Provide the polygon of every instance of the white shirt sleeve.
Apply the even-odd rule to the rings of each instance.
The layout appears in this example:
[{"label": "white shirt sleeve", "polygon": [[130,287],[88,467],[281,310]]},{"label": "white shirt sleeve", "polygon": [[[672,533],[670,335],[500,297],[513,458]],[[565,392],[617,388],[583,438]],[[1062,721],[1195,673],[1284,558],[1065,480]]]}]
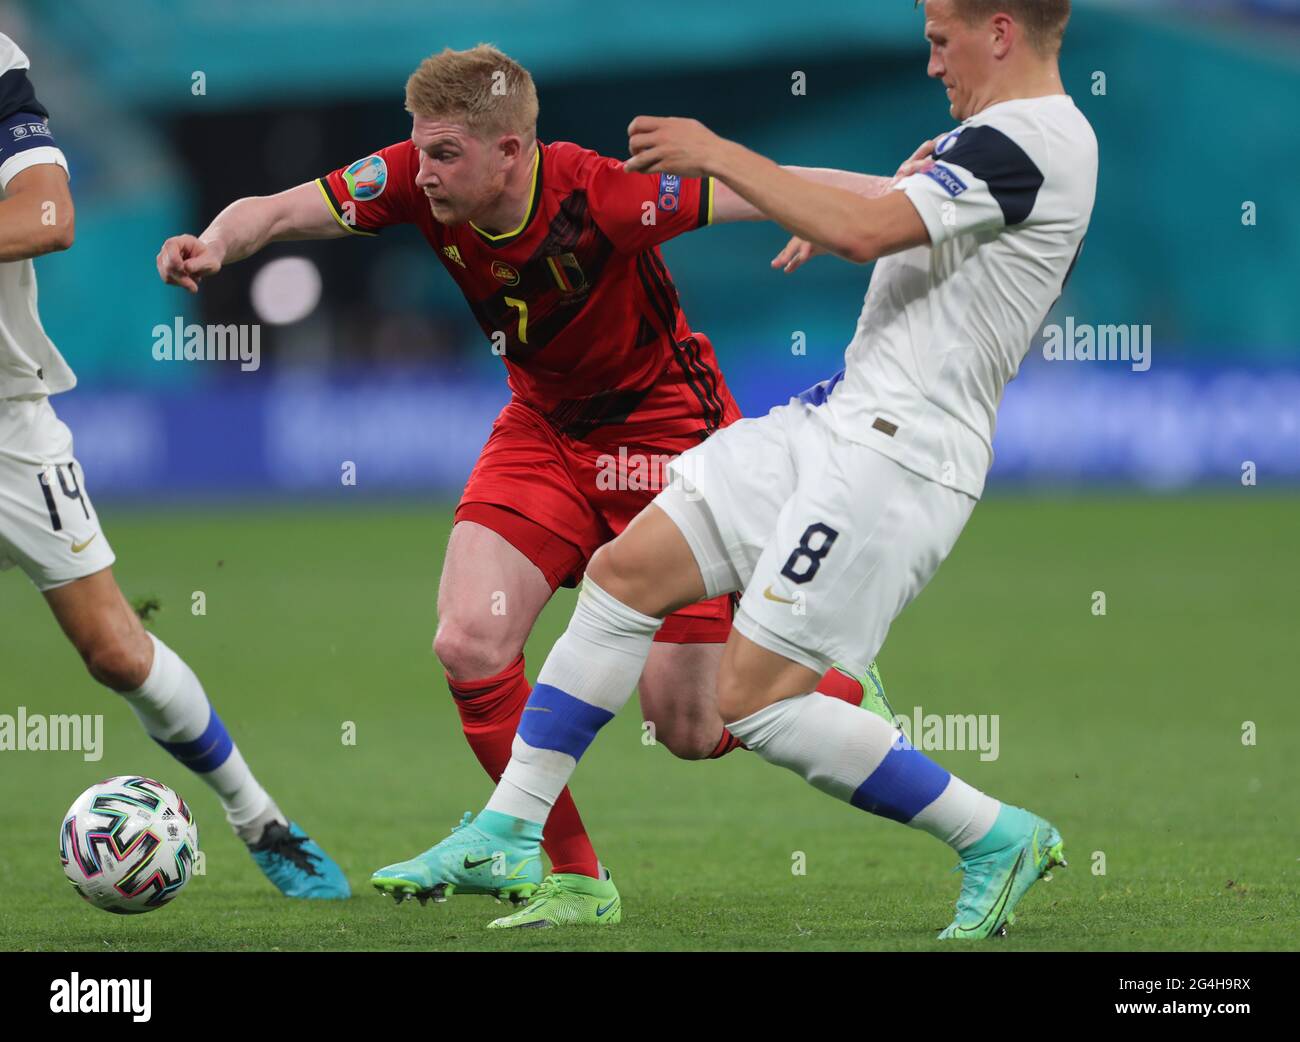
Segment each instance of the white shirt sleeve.
[{"label": "white shirt sleeve", "polygon": [[1028,151],[1003,130],[988,124],[964,127],[939,141],[932,166],[901,181],[896,188],[906,193],[924,221],[934,246],[959,235],[978,234],[1024,224],[1033,212],[1045,176]]},{"label": "white shirt sleeve", "polygon": [[25,169],[42,164],[58,164],[69,175],[67,159],[50,136],[46,110],[37,100],[27,74],[30,64],[28,58],[11,38],[0,32],[0,192],[6,191],[11,180]]},{"label": "white shirt sleeve", "polygon": [[66,158],[60,149],[52,145],[33,148],[12,155],[0,165],[0,191],[6,191],[11,180],[19,173],[33,166],[44,164],[53,164],[62,168],[66,175],[70,176]]}]

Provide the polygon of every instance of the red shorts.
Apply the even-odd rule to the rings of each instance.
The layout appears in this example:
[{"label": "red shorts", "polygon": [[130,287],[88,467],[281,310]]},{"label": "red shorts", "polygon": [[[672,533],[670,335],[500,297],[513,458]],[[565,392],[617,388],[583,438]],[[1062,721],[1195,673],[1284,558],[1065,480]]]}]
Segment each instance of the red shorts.
[{"label": "red shorts", "polygon": [[[616,536],[656,495],[666,479],[661,462],[699,443],[695,436],[660,438],[652,444],[627,444],[611,447],[580,441],[556,432],[537,411],[514,399],[500,413],[468,481],[455,514],[455,522],[471,521],[497,532],[541,570],[554,590],[561,586],[576,586],[596,549]],[[668,616],[655,639],[667,643],[724,643],[731,629],[732,601],[728,595],[690,605]]]}]

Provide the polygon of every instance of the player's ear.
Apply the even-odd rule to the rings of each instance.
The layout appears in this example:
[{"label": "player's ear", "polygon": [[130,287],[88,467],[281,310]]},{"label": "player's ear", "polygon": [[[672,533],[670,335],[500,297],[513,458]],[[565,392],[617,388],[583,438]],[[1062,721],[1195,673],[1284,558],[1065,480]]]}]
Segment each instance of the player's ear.
[{"label": "player's ear", "polygon": [[999,13],[992,18],[991,23],[993,56],[999,60],[1004,59],[1011,48],[1013,40],[1016,36],[1023,35],[1019,31],[1020,27],[1006,14]]},{"label": "player's ear", "polygon": [[522,139],[517,135],[511,134],[498,138],[497,147],[504,160],[508,162],[517,160],[521,156],[523,149]]}]

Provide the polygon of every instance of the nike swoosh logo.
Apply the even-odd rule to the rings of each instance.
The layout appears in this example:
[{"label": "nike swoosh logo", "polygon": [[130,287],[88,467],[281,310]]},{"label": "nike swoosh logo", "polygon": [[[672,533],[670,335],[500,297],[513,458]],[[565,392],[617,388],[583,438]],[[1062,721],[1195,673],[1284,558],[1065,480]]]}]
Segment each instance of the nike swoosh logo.
[{"label": "nike swoosh logo", "polygon": [[72,544],[71,549],[74,554],[80,554],[97,537],[98,533],[97,531],[84,541],[79,543],[75,541]]},{"label": "nike swoosh logo", "polygon": [[769,600],[782,603],[794,605],[798,602],[793,599],[789,599],[781,597],[773,593],[770,584],[764,591],[764,597]]},{"label": "nike swoosh logo", "polygon": [[509,875],[504,878],[511,879],[517,878],[527,865],[534,860],[537,860],[536,855],[523,858]]},{"label": "nike swoosh logo", "polygon": [[616,899],[603,906],[598,905],[596,914],[598,918],[605,914],[617,903],[617,899]]},{"label": "nike swoosh logo", "polygon": [[536,711],[549,712],[553,711],[550,708],[544,707],[525,706],[523,711]]},{"label": "nike swoosh logo", "polygon": [[1008,901],[1012,887],[1025,859],[1026,850],[1022,848],[1019,857],[1009,873],[1002,889],[989,912],[980,923],[973,927],[958,927],[956,933],[958,937],[979,932],[984,924],[991,916],[996,924],[1001,920],[1003,912]]},{"label": "nike swoosh logo", "polygon": [[471,861],[467,855],[463,862],[463,867],[467,870],[476,868],[495,860],[495,856],[491,856],[475,861]]}]

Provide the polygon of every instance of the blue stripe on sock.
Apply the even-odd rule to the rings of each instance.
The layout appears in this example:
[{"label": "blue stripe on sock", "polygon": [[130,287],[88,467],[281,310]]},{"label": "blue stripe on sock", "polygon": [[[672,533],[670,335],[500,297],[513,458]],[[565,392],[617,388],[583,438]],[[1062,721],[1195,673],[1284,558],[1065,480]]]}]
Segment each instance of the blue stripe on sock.
[{"label": "blue stripe on sock", "polygon": [[949,781],[950,773],[918,751],[900,734],[898,741],[869,777],[855,790],[850,802],[859,809],[906,824],[942,794]]},{"label": "blue stripe on sock", "polygon": [[223,723],[214,710],[210,709],[210,716],[207,726],[201,735],[193,740],[181,742],[168,742],[155,738],[156,742],[182,764],[199,773],[207,773],[221,766],[230,756],[234,745]]},{"label": "blue stripe on sock", "polygon": [[583,701],[553,686],[539,683],[534,688],[523,711],[517,734],[532,748],[551,750],[568,754],[576,760],[581,758],[600,728],[613,718],[613,713]]}]

